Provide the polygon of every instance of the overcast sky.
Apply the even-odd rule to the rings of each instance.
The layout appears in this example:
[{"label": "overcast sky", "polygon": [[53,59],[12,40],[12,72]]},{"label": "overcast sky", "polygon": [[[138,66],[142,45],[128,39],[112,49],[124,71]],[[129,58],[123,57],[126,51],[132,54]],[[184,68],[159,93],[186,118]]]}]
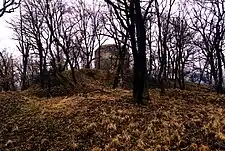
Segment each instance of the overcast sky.
[{"label": "overcast sky", "polygon": [[12,29],[10,29],[8,24],[7,24],[6,20],[10,21],[11,18],[15,17],[16,13],[17,12],[14,12],[9,14],[5,14],[1,17],[0,18],[0,50],[4,49],[5,48],[11,52],[19,53],[14,51],[18,51],[16,49],[16,44],[14,40],[12,40],[13,34],[13,33]]},{"label": "overcast sky", "polygon": [[[0,51],[5,48],[10,52],[12,52],[16,55],[17,55],[21,54],[17,51],[16,45],[16,41],[12,40],[13,34],[13,33],[12,29],[10,29],[8,24],[7,24],[6,20],[9,21],[14,17],[15,17],[18,12],[16,9],[15,12],[8,14],[7,13],[5,14],[1,17],[0,18]],[[86,2],[89,2],[93,0],[91,0],[86,0]],[[174,10],[176,10],[175,8]]]}]

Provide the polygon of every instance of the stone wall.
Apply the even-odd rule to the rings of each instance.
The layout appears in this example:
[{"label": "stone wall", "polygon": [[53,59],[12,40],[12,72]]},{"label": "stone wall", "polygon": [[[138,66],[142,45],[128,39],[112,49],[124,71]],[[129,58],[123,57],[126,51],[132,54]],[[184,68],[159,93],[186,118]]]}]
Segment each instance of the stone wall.
[{"label": "stone wall", "polygon": [[[105,70],[111,71],[115,71],[117,69],[119,62],[119,51],[116,47],[116,45],[112,44],[107,44],[109,45],[105,45],[101,46],[100,51],[98,48],[95,52],[95,68]],[[129,68],[129,56],[130,58],[128,51],[125,56],[124,64],[124,68]],[[99,54],[99,50],[100,52],[100,57]],[[99,64],[100,61],[100,66]]]}]

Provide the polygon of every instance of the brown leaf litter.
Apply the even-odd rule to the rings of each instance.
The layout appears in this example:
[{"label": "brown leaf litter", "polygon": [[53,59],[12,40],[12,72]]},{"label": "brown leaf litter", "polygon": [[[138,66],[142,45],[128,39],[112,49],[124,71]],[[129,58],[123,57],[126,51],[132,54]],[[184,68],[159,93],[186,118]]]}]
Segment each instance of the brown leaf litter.
[{"label": "brown leaf litter", "polygon": [[224,103],[225,99],[225,95],[218,95],[212,92],[208,93],[203,92],[171,89],[167,90],[166,95],[160,96],[159,89],[150,90],[150,94],[151,100],[144,106],[139,106],[132,103],[132,94],[129,90],[115,89],[106,89],[85,93],[81,93],[70,97],[42,98],[24,96],[20,93],[6,92],[0,94],[0,128],[0,150],[10,150],[23,151],[28,150],[32,151],[37,150],[47,150],[51,151],[64,150],[76,150],[80,151],[85,150],[99,151],[108,150],[128,150],[126,151],[141,150],[151,151],[158,150],[192,150],[197,151],[220,150],[225,150],[225,108]]}]

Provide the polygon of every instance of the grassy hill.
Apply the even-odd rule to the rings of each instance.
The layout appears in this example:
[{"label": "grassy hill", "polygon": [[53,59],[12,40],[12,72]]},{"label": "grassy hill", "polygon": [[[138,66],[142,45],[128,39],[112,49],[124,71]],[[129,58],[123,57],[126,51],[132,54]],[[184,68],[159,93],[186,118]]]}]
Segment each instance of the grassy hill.
[{"label": "grassy hill", "polygon": [[[84,85],[82,91],[66,96],[46,98],[40,98],[36,96],[26,94],[31,91],[21,92],[4,92],[0,93],[0,150],[14,150],[23,151],[27,150],[34,151],[42,150],[57,151],[64,150],[72,151],[93,150],[91,151],[110,150],[145,151],[182,150],[206,151],[213,150],[225,150],[225,95],[218,95],[214,92],[210,92],[206,86],[199,87],[190,84],[189,90],[167,89],[165,96],[160,96],[160,89],[152,89],[149,90],[151,100],[144,106],[139,106],[132,103],[132,93],[130,90],[116,89],[112,89],[100,82],[109,77],[98,75],[96,77],[90,73],[97,71],[82,71],[77,74],[81,74],[80,80]],[[87,81],[81,79],[91,80]],[[81,76],[87,76],[86,78]]]},{"label": "grassy hill", "polygon": [[[64,72],[59,75],[57,75],[51,83],[51,87],[46,86],[46,88],[42,89],[39,85],[35,84],[33,85],[28,89],[22,92],[23,94],[24,95],[29,96],[46,97],[69,96],[80,93],[85,93],[105,88],[105,87],[109,87],[113,82],[113,74],[107,72],[107,71],[91,69],[83,69],[79,70],[75,70],[75,76],[78,84],[74,84],[72,79],[71,70],[64,71]],[[49,81],[45,81],[46,84]],[[71,85],[75,85],[72,88]]]}]

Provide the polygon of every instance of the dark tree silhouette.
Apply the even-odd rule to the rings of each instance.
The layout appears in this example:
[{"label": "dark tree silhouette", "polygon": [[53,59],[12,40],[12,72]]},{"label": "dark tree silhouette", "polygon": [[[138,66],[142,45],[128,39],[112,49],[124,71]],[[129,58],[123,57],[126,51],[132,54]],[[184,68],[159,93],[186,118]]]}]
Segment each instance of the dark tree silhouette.
[{"label": "dark tree silhouette", "polygon": [[[142,8],[141,1],[139,0],[133,0],[129,1],[125,0],[121,1],[119,0],[115,1],[109,0],[105,0],[114,10],[116,15],[124,29],[128,31],[131,43],[133,57],[134,61],[134,65],[133,69],[134,73],[133,86],[133,97],[135,101],[139,104],[142,104],[148,93],[147,91],[146,84],[147,83],[146,78],[147,73],[146,60],[146,29],[145,27],[146,17],[148,13],[151,6],[152,1],[147,2],[146,1],[147,5],[145,3],[146,8]],[[141,10],[145,10],[144,12]]]},{"label": "dark tree silhouette", "polygon": [[1,3],[2,6],[0,8],[0,17],[2,17],[5,13],[9,13],[14,12],[15,9],[19,7],[20,3],[21,0],[3,0],[2,5]]}]

